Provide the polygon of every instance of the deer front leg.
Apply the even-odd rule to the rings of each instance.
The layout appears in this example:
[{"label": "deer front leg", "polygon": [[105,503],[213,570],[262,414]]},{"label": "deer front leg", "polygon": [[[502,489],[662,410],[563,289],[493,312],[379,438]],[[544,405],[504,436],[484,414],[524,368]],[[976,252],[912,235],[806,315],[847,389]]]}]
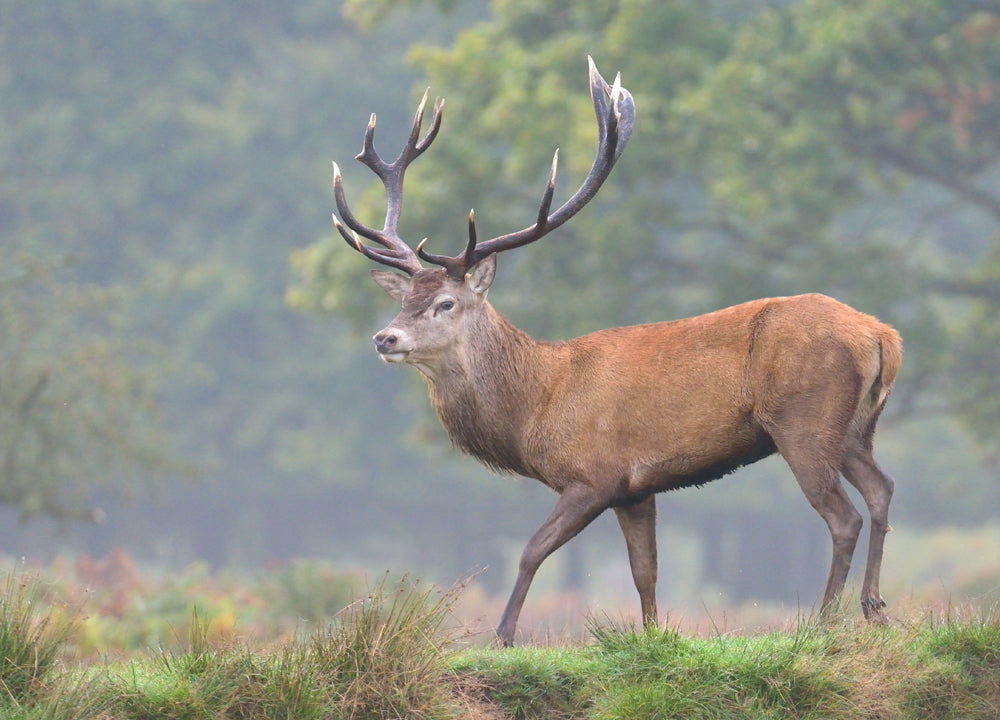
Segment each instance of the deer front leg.
[{"label": "deer front leg", "polygon": [[541,564],[549,555],[575,536],[604,510],[608,507],[608,500],[603,494],[586,485],[572,485],[563,492],[549,516],[528,542],[521,555],[518,572],[514,587],[497,628],[497,643],[504,648],[512,646],[517,622],[530,585],[536,572]]},{"label": "deer front leg", "polygon": [[639,594],[644,627],[656,626],[658,622],[655,595],[657,576],[657,554],[655,521],[656,517],[655,496],[651,495],[640,502],[630,505],[615,507],[615,512],[626,542],[631,570],[634,582]]}]

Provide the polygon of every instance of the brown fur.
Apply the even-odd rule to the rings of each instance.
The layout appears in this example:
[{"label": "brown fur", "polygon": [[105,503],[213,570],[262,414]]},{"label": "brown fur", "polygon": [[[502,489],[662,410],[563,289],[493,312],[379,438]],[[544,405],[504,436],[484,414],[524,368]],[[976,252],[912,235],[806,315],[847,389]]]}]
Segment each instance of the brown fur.
[{"label": "brown fur", "polygon": [[901,341],[892,327],[819,294],[757,300],[693,318],[599,331],[565,342],[537,342],[503,319],[484,298],[495,273],[495,256],[489,256],[459,282],[439,270],[421,270],[411,279],[383,271],[372,274],[403,306],[397,318],[374,338],[384,357],[413,364],[426,376],[433,405],[454,444],[493,468],[536,478],[561,495],[552,513],[524,550],[515,587],[498,629],[498,640],[509,645],[530,582],[541,561],[607,508],[614,508],[624,533],[645,620],[656,622],[655,493],[705,483],[778,451],[787,460],[808,499],[829,524],[835,553],[822,606],[828,608],[843,588],[862,520],[839,484],[840,472],[862,492],[872,517],[869,559],[861,595],[865,613],[881,616],[878,577],[892,483],[871,458],[872,435],[901,361]]}]

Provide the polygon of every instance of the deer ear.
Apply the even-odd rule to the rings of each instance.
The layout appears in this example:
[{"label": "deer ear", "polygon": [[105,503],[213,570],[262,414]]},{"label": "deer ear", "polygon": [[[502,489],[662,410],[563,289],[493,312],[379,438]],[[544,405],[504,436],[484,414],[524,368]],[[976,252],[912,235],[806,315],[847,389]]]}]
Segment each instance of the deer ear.
[{"label": "deer ear", "polygon": [[468,272],[466,280],[470,289],[477,294],[484,294],[492,284],[495,278],[497,263],[497,253],[492,253],[480,261]]},{"label": "deer ear", "polygon": [[401,303],[412,287],[412,278],[391,271],[377,270],[372,270],[371,275],[375,282],[389,295],[394,299]]}]

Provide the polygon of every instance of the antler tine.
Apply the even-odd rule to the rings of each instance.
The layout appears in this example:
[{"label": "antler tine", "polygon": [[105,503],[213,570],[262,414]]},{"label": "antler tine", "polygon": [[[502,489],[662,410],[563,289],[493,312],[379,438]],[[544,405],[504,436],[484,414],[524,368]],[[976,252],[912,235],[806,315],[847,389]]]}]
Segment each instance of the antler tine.
[{"label": "antler tine", "polygon": [[475,243],[474,227],[470,215],[470,243],[462,255],[453,257],[435,256],[421,252],[420,257],[427,261],[445,267],[450,276],[459,279],[475,264],[490,254],[516,248],[534,242],[565,223],[582,209],[596,194],[622,153],[634,127],[635,110],[634,101],[628,90],[621,86],[620,72],[612,85],[608,85],[597,69],[592,59],[588,56],[591,95],[598,126],[598,148],[591,169],[579,189],[556,211],[549,214],[557,172],[558,149],[555,154],[535,224],[522,230],[493,238],[480,244]]},{"label": "antler tine", "polygon": [[548,178],[546,188],[543,194],[536,221],[535,227],[541,230],[546,226],[549,220],[549,211],[554,194],[555,184],[557,173],[559,149],[557,148],[554,153]]},{"label": "antler tine", "polygon": [[386,170],[387,164],[383,161],[374,148],[374,139],[376,124],[376,113],[371,113],[365,132],[362,151],[354,157],[371,169],[381,178]]},{"label": "antler tine", "polygon": [[[334,188],[337,207],[349,232],[334,218],[335,226],[347,243],[370,259],[401,270],[411,275],[422,268],[417,255],[398,235],[398,224],[402,209],[402,191],[405,172],[410,162],[424,152],[434,140],[440,128],[444,101],[440,98],[435,101],[430,128],[424,137],[419,139],[425,105],[431,88],[427,88],[417,109],[408,139],[396,160],[387,164],[374,148],[376,116],[372,113],[365,133],[362,151],[355,157],[374,172],[381,180],[385,189],[387,207],[385,221],[381,231],[364,225],[352,213],[346,201],[339,167],[334,162]],[[385,249],[368,247],[361,242],[360,236],[383,245]]]},{"label": "antler tine", "polygon": [[426,238],[417,246],[417,253],[419,257],[427,262],[444,267],[448,275],[456,279],[462,279],[467,269],[476,263],[468,261],[474,254],[477,243],[477,235],[475,226],[474,209],[470,209],[468,220],[468,228],[469,238],[464,254],[454,257],[426,253],[423,249]]},{"label": "antler tine", "polygon": [[[353,214],[346,201],[341,172],[337,163],[333,161],[333,173],[334,195],[337,208],[345,222],[355,234],[359,234],[367,238],[380,241],[379,232],[362,224]],[[335,223],[341,233],[349,242],[353,242],[350,236],[346,235],[340,223]]]},{"label": "antler tine", "polygon": [[444,102],[444,98],[436,98],[432,111],[432,117],[429,129],[425,136],[418,141],[425,106],[431,88],[427,87],[416,112],[407,145],[394,163],[398,163],[405,158],[407,163],[424,152],[434,140],[440,127]]}]

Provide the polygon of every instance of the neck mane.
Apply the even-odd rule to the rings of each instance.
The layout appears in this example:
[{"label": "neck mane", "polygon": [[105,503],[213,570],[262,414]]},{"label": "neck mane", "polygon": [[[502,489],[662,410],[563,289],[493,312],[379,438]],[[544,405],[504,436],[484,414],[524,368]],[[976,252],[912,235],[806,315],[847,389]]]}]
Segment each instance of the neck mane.
[{"label": "neck mane", "polygon": [[435,377],[427,377],[432,403],[453,444],[495,470],[531,476],[522,454],[523,427],[540,402],[546,368],[546,344],[537,342],[508,321],[487,303],[484,308],[485,321],[476,323],[464,349],[448,372]]}]

